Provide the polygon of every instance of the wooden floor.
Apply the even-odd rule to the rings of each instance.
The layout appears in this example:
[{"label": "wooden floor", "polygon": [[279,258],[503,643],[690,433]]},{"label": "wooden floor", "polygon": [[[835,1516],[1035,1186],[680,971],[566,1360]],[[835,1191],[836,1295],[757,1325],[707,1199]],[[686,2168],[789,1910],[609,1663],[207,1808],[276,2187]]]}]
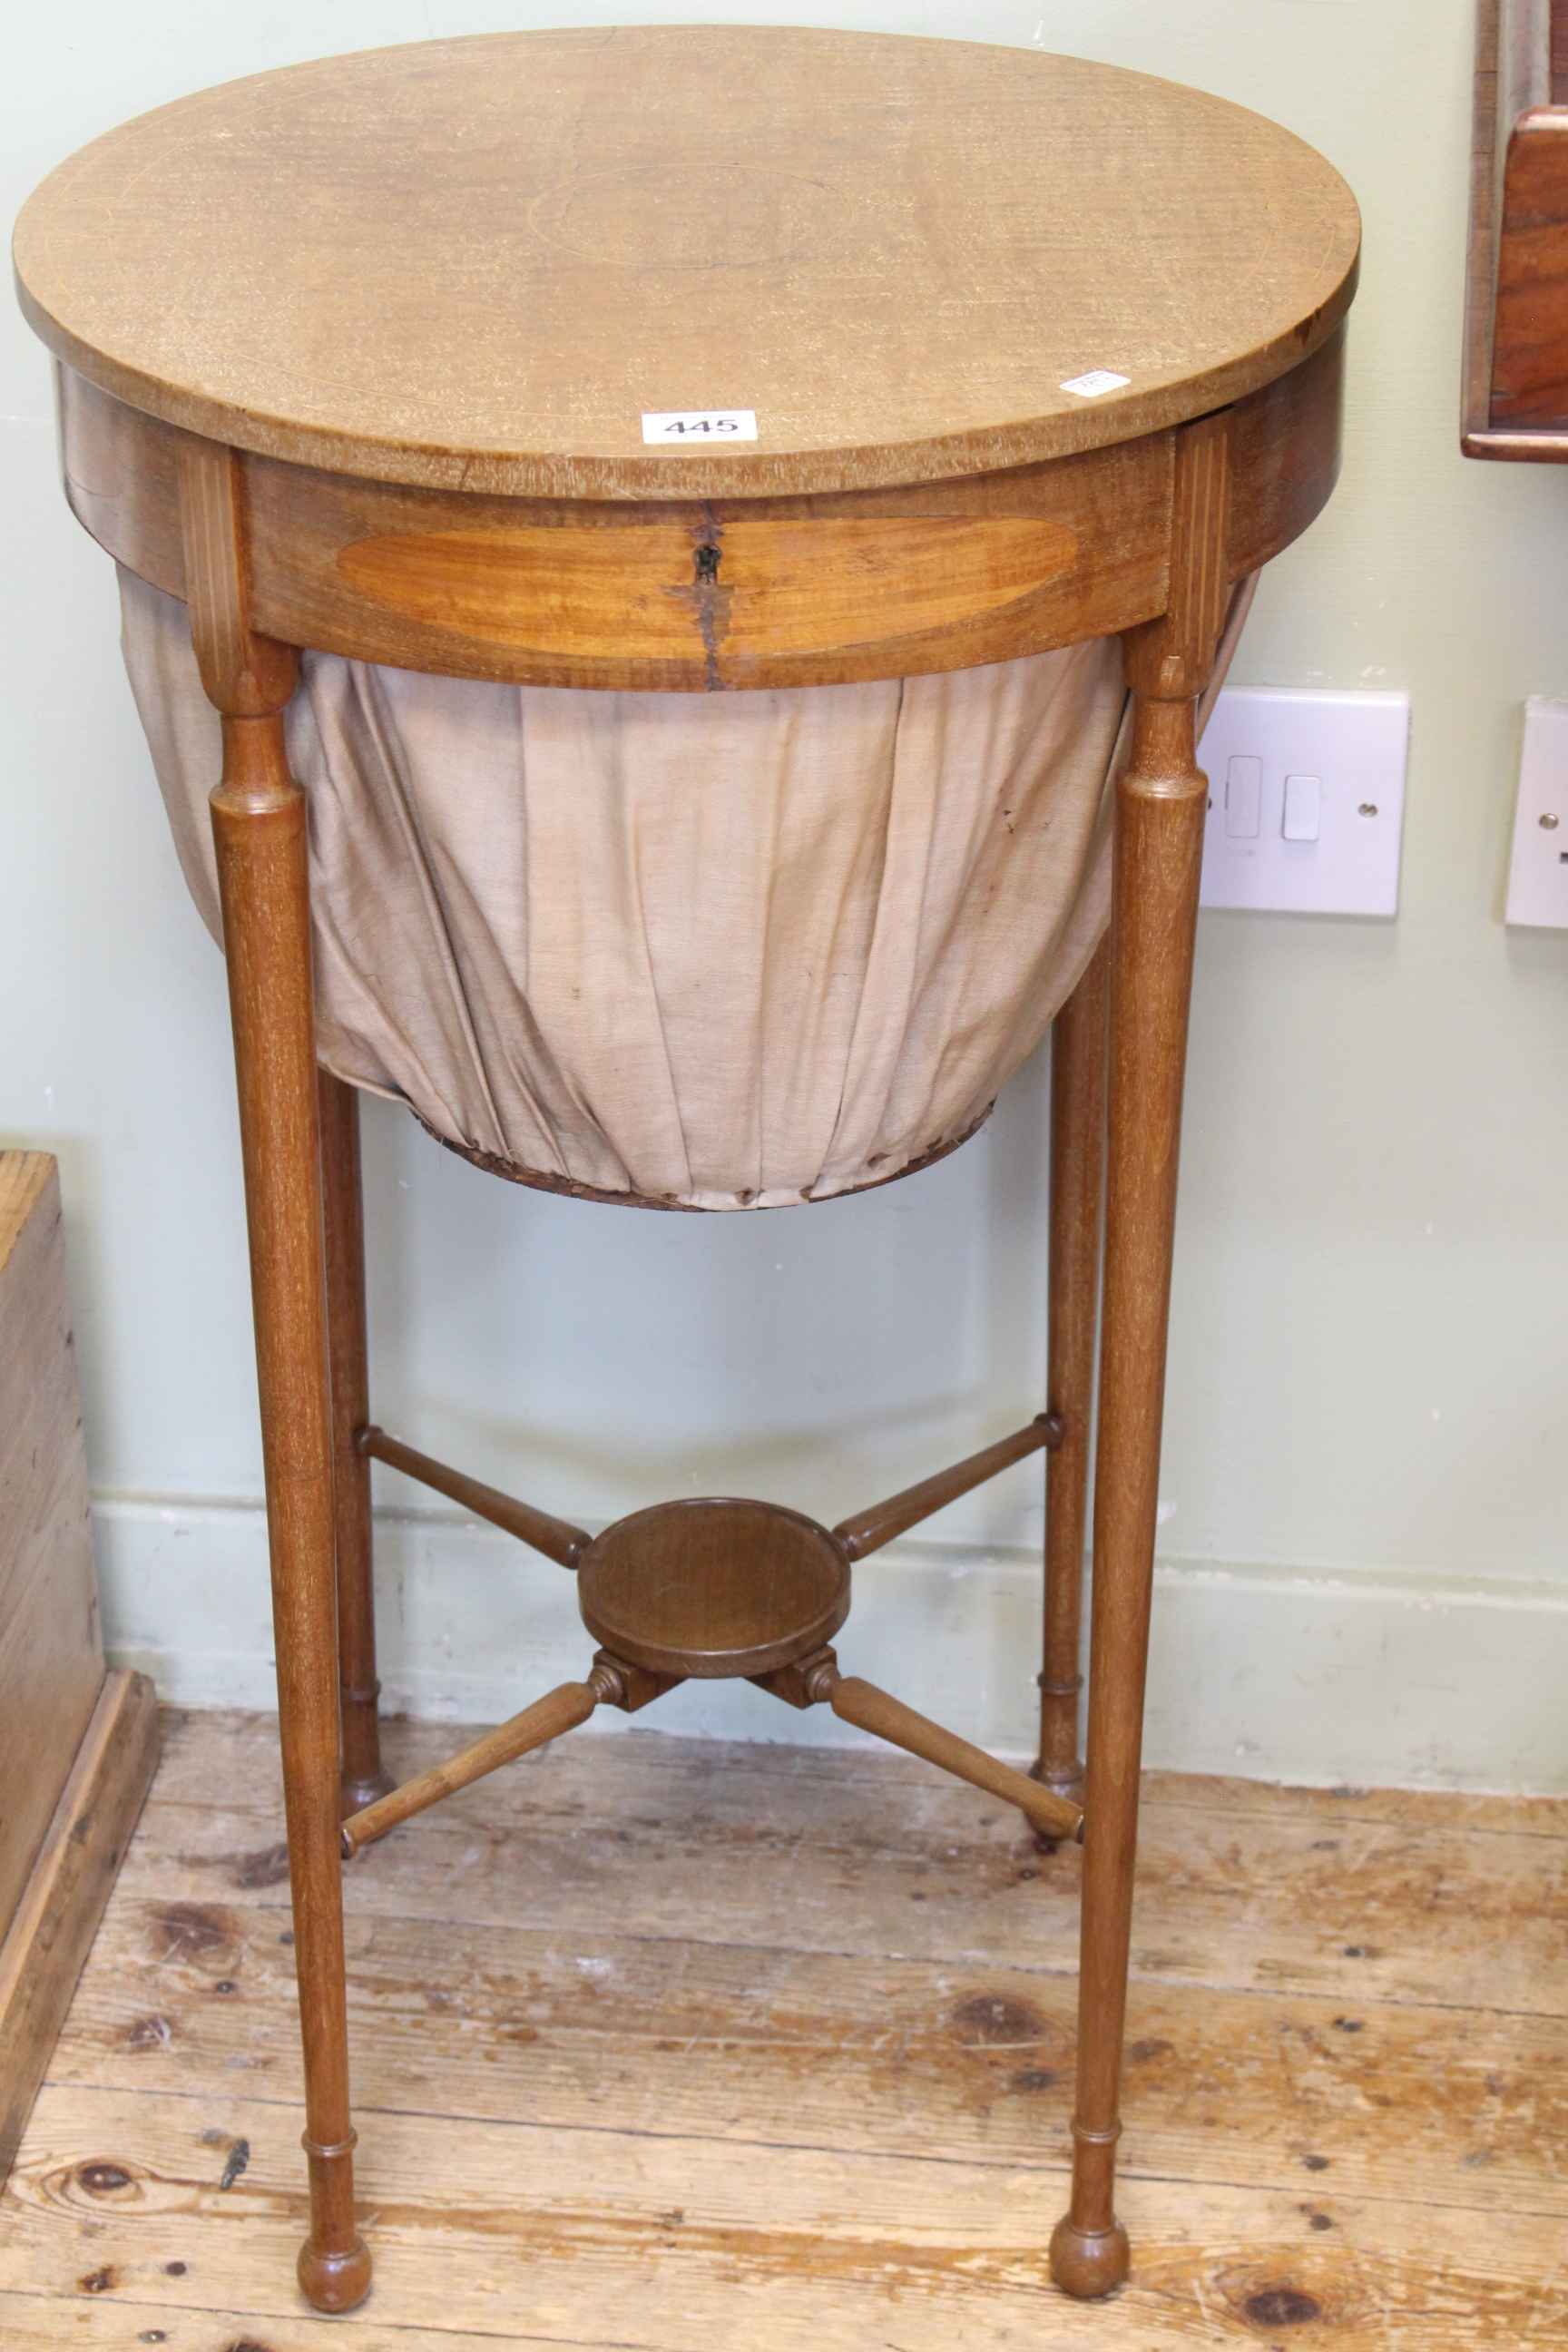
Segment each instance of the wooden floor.
[{"label": "wooden floor", "polygon": [[[1043,2249],[1063,2200],[1073,2048],[1076,1853],[1036,1855],[1014,1816],[908,1759],[625,1736],[570,1739],[413,1822],[350,1871],[350,1990],[364,2210],[378,2284],[362,2314],[335,2323],[308,2316],[292,2284],[304,2207],[290,1940],[271,1727],[265,1717],[171,1717],[165,1759],[0,2210],[0,2345],[215,2352],[473,2352],[508,2343],[598,2352],[1148,2352],[1220,2344],[1306,2352],[1501,2352],[1568,2344],[1568,1803],[1297,1790],[1156,1775],[1148,1787],[1135,1954],[1122,2211],[1135,2241],[1133,2284],[1111,2305],[1075,2307],[1049,2289]],[[456,1742],[450,1729],[397,1726],[390,1738],[399,1769],[433,1760]]]}]

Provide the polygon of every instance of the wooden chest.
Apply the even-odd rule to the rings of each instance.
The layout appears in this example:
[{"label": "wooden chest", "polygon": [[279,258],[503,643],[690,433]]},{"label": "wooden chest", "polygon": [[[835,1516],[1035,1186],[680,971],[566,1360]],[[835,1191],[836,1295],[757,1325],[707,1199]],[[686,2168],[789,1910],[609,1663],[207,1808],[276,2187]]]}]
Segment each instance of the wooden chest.
[{"label": "wooden chest", "polygon": [[104,1670],[89,1526],[80,1404],[68,1313],[58,1167],[47,1154],[0,1153],[0,2180],[8,2168],[156,1761],[157,1732],[153,1687],[144,1675]]}]

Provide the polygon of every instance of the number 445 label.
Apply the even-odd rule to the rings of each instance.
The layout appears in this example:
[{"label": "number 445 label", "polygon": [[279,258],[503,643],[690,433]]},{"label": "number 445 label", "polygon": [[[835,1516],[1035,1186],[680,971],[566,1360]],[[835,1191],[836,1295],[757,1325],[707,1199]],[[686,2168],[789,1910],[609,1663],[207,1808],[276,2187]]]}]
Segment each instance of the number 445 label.
[{"label": "number 445 label", "polygon": [[755,412],[745,409],[699,412],[643,412],[642,433],[644,443],[678,450],[709,447],[728,442],[756,441],[758,437]]}]

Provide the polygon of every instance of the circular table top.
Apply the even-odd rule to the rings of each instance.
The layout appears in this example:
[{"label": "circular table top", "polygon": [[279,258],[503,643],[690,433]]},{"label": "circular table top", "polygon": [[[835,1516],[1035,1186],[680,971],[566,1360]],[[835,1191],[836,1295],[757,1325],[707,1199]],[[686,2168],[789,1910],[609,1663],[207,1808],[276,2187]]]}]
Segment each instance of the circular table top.
[{"label": "circular table top", "polygon": [[55,352],[110,393],[180,427],[292,461],[395,482],[551,497],[646,499],[839,491],[987,472],[1121,440],[1203,414],[1279,376],[1331,334],[1353,292],[1359,215],[1342,179],[1318,153],[1265,118],[1184,87],[1108,67],[1005,47],[826,31],[699,26],[484,36],[358,53],[235,81],[153,111],[85,147],[42,184],[20,215],[15,254],[23,308]]}]

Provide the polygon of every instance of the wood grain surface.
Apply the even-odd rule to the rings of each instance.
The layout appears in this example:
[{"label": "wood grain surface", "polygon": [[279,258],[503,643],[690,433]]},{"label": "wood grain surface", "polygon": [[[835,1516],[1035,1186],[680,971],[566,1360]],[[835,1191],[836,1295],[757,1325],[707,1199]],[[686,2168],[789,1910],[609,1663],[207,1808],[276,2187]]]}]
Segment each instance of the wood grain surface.
[{"label": "wood grain surface", "polygon": [[658,1675],[705,1677],[764,1675],[790,1664],[830,1640],[849,1613],[850,1563],[833,1535],[794,1508],[742,1498],[704,1496],[678,1499],[636,1511],[604,1529],[582,1557],[577,1595],[586,1627],[613,1655]]},{"label": "wood grain surface", "polygon": [[281,715],[298,674],[295,652],[253,631],[246,557],[248,520],[237,453],[193,439],[180,453],[184,542],[193,640],[204,689],[221,715],[222,775],[209,796],[236,1062],[266,1493],[279,1713],[307,2074],[305,2148],[310,2174],[310,2230],[299,2261],[299,2278],[319,2310],[343,2311],[364,2298],[372,2273],[355,2218],[343,1979],[339,1819],[342,1800],[332,1421],[304,793],[289,775]]},{"label": "wood grain surface", "polygon": [[[157,1705],[150,1678],[118,1668],[102,1676],[97,1702],[73,1758],[23,1892],[0,1944],[0,2182],[11,2164],[155,1769],[158,1750]],[[8,1754],[2,1784],[6,1803],[29,1782],[26,1766]]]},{"label": "wood grain surface", "polygon": [[[679,691],[763,688],[919,674],[1005,659],[1124,628],[1157,615],[1168,601],[1175,432],[1139,439],[1001,474],[820,497],[630,503],[508,499],[350,479],[253,455],[240,457],[250,625],[286,643],[441,674],[582,688]],[[59,368],[65,490],[77,519],[119,562],[176,597],[188,594],[179,480],[209,445],[143,414]],[[1338,476],[1345,336],[1342,327],[1302,362],[1231,409],[1235,484],[1226,572],[1233,580],[1255,571],[1310,526]],[[431,549],[439,549],[450,595],[437,594]],[[1014,559],[1029,549],[1037,559],[1033,583]]]},{"label": "wood grain surface", "polygon": [[[1145,1788],[1121,2198],[1137,2249],[1132,2284],[1114,2304],[1080,2308],[1044,2285],[1044,2239],[1062,2199],[1072,2060],[1078,1853],[1036,1853],[1016,1813],[894,1757],[632,1737],[568,1741],[423,1817],[350,1873],[349,1980],[367,2216],[381,2260],[379,2301],[360,2319],[310,2320],[292,2297],[301,2091],[274,1727],[266,1717],[168,1717],[165,1760],[0,2211],[0,2336],[43,2352],[172,2352],[462,2351],[541,2339],[575,2352],[685,2352],[699,2339],[781,2352],[951,2352],[955,2343],[1154,2352],[1292,2343],[1345,2352],[1451,2352],[1552,2343],[1568,2323],[1562,2272],[1568,1990],[1551,1959],[1568,1883],[1568,1805],[1149,1777]],[[415,1772],[450,1749],[452,1727],[390,1725],[394,1769]]]},{"label": "wood grain surface", "polygon": [[1563,0],[1478,0],[1460,446],[1470,457],[1561,463],[1568,459],[1568,6]]},{"label": "wood grain surface", "polygon": [[127,1671],[104,1675],[79,1382],[67,1286],[65,1238],[58,1164],[48,1153],[0,1151],[0,2182],[5,2179],[153,1773],[158,1744],[152,1683]]},{"label": "wood grain surface", "polygon": [[57,1163],[47,1153],[0,1152],[0,1937],[10,1923],[99,1696],[103,1673],[79,1385],[67,1288],[64,1233]]},{"label": "wood grain surface", "polygon": [[[1354,200],[1330,164],[1277,124],[1207,95],[1114,68],[1012,47],[840,32],[717,26],[497,35],[359,53],[258,76],[174,102],[107,134],[62,164],[32,197],[16,228],[17,282],[29,320],[69,365],[131,404],[213,439],[331,470],[424,486],[563,498],[654,499],[842,490],[997,470],[1125,439],[1229,403],[1295,366],[1334,330],[1352,294],[1360,231]],[[755,444],[646,446],[645,412],[751,408]],[[1129,380],[1098,398],[1061,388],[1097,370]]]}]

